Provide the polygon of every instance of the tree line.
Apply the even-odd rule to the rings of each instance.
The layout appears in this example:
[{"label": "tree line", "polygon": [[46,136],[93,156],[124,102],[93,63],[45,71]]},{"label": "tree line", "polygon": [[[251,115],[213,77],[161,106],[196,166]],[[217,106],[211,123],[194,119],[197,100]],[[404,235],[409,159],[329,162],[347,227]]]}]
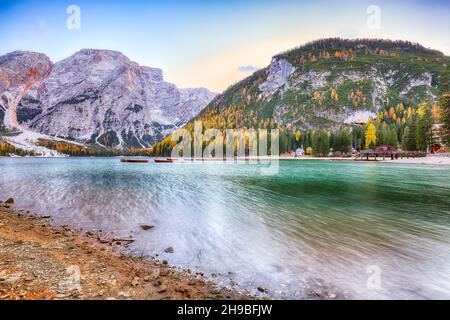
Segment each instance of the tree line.
[{"label": "tree line", "polygon": [[103,157],[126,156],[150,156],[152,152],[151,148],[141,148],[125,149],[107,148],[99,146],[93,145],[84,146],[64,141],[57,141],[45,139],[39,139],[38,145],[50,149],[57,151],[60,153],[72,156],[83,157]]},{"label": "tree line", "polygon": [[17,148],[10,144],[0,140],[0,156],[9,156],[13,154],[19,156],[32,156],[36,155],[35,152],[18,148]]},{"label": "tree line", "polygon": [[[344,125],[339,128],[332,130],[321,129],[317,130],[304,130],[290,126],[286,127],[278,125],[279,133],[279,150],[280,154],[294,151],[302,147],[306,154],[311,154],[315,156],[327,156],[331,154],[338,156],[343,155],[350,155],[353,151],[357,151],[375,148],[379,146],[388,146],[399,147],[405,151],[426,151],[431,149],[432,145],[436,143],[437,134],[433,132],[433,124],[442,124],[442,128],[439,134],[444,142],[450,143],[449,133],[450,129],[450,113],[449,109],[450,93],[446,92],[441,97],[438,104],[423,102],[415,109],[411,107],[405,108],[401,103],[396,106],[382,111],[375,117],[368,120],[366,124],[356,125]],[[172,148],[176,144],[170,136],[153,147],[152,156],[170,156]]]}]

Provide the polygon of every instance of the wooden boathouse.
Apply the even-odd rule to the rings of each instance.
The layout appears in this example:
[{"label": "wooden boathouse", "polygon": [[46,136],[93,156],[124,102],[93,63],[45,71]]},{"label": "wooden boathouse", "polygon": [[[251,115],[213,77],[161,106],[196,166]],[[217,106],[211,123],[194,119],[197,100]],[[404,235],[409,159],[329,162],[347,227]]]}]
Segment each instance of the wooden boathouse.
[{"label": "wooden boathouse", "polygon": [[372,157],[376,162],[377,158],[382,158],[382,160],[389,158],[392,160],[397,160],[399,157],[402,158],[406,157],[407,158],[426,157],[426,152],[418,151],[398,151],[397,148],[390,146],[383,146],[372,149],[362,150],[357,157],[356,159],[369,161]]}]

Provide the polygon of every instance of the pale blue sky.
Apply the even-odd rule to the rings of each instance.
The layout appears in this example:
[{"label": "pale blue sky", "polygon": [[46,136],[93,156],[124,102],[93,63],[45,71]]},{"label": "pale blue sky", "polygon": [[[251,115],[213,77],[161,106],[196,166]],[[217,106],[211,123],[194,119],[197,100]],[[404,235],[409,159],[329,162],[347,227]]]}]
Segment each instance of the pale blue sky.
[{"label": "pale blue sky", "polygon": [[[166,79],[182,87],[194,87],[201,86],[218,91],[249,74],[252,66],[260,68],[266,66],[274,54],[318,38],[338,36],[347,38],[366,37],[377,37],[416,41],[450,55],[450,1],[435,0],[397,1],[356,0],[342,1],[225,0],[221,1],[150,1],[94,1],[77,0],[65,1],[16,1],[0,0],[0,55],[15,50],[27,50],[45,53],[55,62],[64,58],[83,48],[101,48],[121,51],[133,60],[144,65],[163,68]],[[66,26],[67,15],[66,8],[73,3],[81,8],[81,30],[68,30]],[[367,28],[367,7],[373,4],[381,8],[381,28],[377,30]]]}]

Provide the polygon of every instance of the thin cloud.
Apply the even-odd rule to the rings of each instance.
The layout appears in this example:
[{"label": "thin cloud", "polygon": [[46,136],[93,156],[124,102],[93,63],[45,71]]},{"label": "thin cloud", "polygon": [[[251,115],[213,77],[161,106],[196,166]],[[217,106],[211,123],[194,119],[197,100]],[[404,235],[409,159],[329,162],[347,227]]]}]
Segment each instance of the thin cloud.
[{"label": "thin cloud", "polygon": [[46,21],[42,19],[37,19],[39,20],[35,21],[37,28],[41,31],[45,33],[48,33],[49,31],[49,29]]}]

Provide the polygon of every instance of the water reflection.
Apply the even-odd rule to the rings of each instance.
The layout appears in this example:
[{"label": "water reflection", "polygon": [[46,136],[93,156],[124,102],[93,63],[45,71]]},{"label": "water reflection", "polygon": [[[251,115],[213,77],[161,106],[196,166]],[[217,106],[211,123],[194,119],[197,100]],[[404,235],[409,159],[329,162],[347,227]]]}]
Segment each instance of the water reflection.
[{"label": "water reflection", "polygon": [[[218,274],[220,283],[229,284],[230,278],[241,287],[254,290],[258,286],[267,287],[275,297],[302,298],[301,292],[311,279],[322,279],[354,298],[450,298],[450,168],[438,167],[321,161],[281,161],[278,175],[261,176],[259,164],[231,165],[220,163],[176,163],[168,165],[148,164],[122,164],[116,159],[0,159],[0,197],[14,196],[19,206],[41,212],[51,213],[57,222],[96,229],[111,230],[128,236],[132,231],[137,238],[131,250],[151,256],[158,254],[173,264]],[[381,268],[382,290],[369,290],[366,285],[367,267],[375,264]],[[150,223],[157,226],[149,232],[139,229],[139,223]],[[169,246],[176,248],[172,255],[162,252]]]}]

